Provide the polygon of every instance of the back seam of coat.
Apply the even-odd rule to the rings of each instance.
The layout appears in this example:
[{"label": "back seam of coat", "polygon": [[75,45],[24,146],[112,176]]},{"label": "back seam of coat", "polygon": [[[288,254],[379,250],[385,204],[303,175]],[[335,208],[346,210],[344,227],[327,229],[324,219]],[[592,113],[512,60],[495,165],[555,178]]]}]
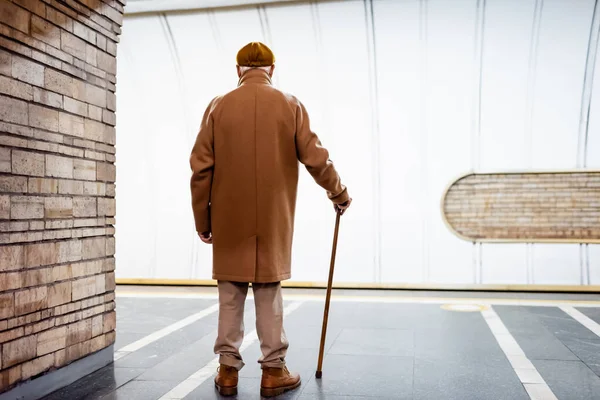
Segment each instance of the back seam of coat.
[{"label": "back seam of coat", "polygon": [[255,181],[255,231],[256,238],[255,245],[255,260],[254,277],[255,281],[257,276],[258,262],[258,245],[259,241],[258,232],[258,178],[257,142],[257,105],[258,89],[258,85],[255,86],[254,105],[255,106],[254,113],[254,151],[255,171],[254,175]]}]

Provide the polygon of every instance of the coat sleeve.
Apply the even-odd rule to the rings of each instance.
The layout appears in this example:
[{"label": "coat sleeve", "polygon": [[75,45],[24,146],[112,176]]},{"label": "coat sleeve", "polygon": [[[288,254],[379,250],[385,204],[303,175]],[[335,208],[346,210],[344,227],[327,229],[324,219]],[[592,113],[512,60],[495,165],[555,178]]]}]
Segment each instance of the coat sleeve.
[{"label": "coat sleeve", "polygon": [[212,113],[216,99],[214,99],[209,105],[204,114],[201,124],[200,129],[190,156],[190,163],[192,174],[190,183],[191,189],[192,207],[195,221],[196,231],[202,233],[211,231],[210,214],[210,202],[214,163],[213,132],[213,115]]},{"label": "coat sleeve", "polygon": [[296,146],[299,161],[304,164],[308,171],[312,176],[316,183],[326,190],[328,196],[331,201],[336,204],[340,204],[349,200],[349,195],[346,188],[341,182],[339,175],[330,159],[328,150],[322,146],[321,142],[317,135],[311,130],[309,118],[308,114],[303,104],[298,101],[296,111]]}]

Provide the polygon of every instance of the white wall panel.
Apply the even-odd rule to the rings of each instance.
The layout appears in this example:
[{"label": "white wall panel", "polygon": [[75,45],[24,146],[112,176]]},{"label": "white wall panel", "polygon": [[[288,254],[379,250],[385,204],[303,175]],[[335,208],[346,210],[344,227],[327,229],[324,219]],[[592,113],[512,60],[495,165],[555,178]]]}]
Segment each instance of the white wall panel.
[{"label": "white wall panel", "polygon": [[[530,63],[531,34],[534,17],[535,0],[489,0],[485,2],[484,41],[482,62],[480,153],[477,157],[478,170],[487,171],[518,170],[528,169],[531,157],[527,150],[527,137],[532,133],[527,130]],[[489,284],[504,283],[523,284],[527,283],[527,246],[523,244],[490,244],[484,243],[481,254],[482,283]]]},{"label": "white wall panel", "polygon": [[419,172],[421,168],[420,135],[414,133],[421,131],[421,83],[421,55],[422,43],[420,39],[420,5],[418,1],[397,2],[397,1],[375,1],[374,13],[379,92],[379,123],[381,166],[381,204],[383,217],[381,229],[382,247],[381,261],[383,282],[421,282],[423,278],[424,252],[423,220],[424,210],[420,195],[425,182]]},{"label": "white wall panel", "polygon": [[[340,240],[336,265],[336,278],[341,281],[358,282],[372,282],[374,253],[373,234],[374,209],[372,179],[373,181],[373,157],[371,122],[371,108],[369,96],[368,60],[364,5],[362,1],[348,1],[341,3],[318,3],[318,14],[323,51],[320,59],[314,61],[323,66],[325,96],[329,101],[327,112],[323,114],[327,145],[338,168],[354,199],[352,212],[344,216],[343,226],[340,232]],[[319,229],[325,224],[332,224],[331,217],[316,223],[312,230]],[[327,238],[324,242],[317,245],[331,249],[331,238]],[[327,260],[322,270],[328,270]],[[312,248],[305,247],[308,252]],[[297,232],[297,238],[302,232]]]},{"label": "white wall panel", "polygon": [[[117,255],[121,267],[117,273],[119,277],[138,276],[143,270],[146,277],[189,278],[191,265],[193,234],[189,196],[182,188],[189,186],[188,160],[183,155],[189,152],[189,142],[186,137],[182,98],[178,90],[177,76],[171,57],[166,57],[170,52],[162,21],[157,17],[129,19],[123,39],[122,52],[129,54],[123,58],[124,68],[119,67],[119,79],[124,82],[118,99],[120,111],[117,146],[120,158],[117,163],[118,177],[119,239],[117,245]],[[156,99],[170,99],[166,103]]]},{"label": "white wall panel", "polygon": [[[342,220],[335,276],[338,282],[393,283],[522,283],[579,284],[582,278],[579,245],[472,244],[458,239],[444,225],[439,211],[442,192],[455,177],[467,171],[575,168],[582,91],[593,0],[560,1],[544,0],[539,21],[539,39],[534,21],[536,0],[405,0],[373,0],[373,32],[371,32],[369,2],[357,1],[289,4],[126,18],[118,62],[117,259],[117,277],[205,279],[211,278],[211,249],[201,243],[194,232],[189,193],[189,155],[203,112],[211,99],[236,87],[235,54],[247,42],[259,39],[272,47],[277,57],[275,86],[297,96],[309,110],[312,128],[322,139],[355,201],[351,210]],[[302,168],[300,179],[293,258],[293,281],[326,281],[335,215],[325,193]],[[588,137],[588,167],[600,168],[600,79],[596,73]],[[600,246],[589,246],[590,281],[600,284]]]},{"label": "white wall panel", "polygon": [[[590,27],[594,4],[594,0],[579,0],[570,2],[568,8],[561,0],[545,0],[541,23],[535,82],[535,90],[532,125],[532,161],[531,166],[535,169],[570,169],[577,167],[577,135],[581,110],[581,99]],[[535,244],[534,249],[533,267],[534,267],[533,283],[568,282],[580,282],[580,255],[578,245],[566,246],[549,246]]]},{"label": "white wall panel", "polygon": [[428,259],[425,263],[423,274],[425,281],[440,283],[473,282],[472,253],[472,245],[454,236],[443,223],[440,214],[440,200],[447,184],[459,174],[471,168],[471,132],[474,77],[476,67],[473,57],[476,8],[476,0],[449,1],[427,1],[427,69],[426,74],[425,129],[419,134],[424,135],[425,145],[425,153],[421,155],[423,164],[422,175],[427,184],[423,200],[426,208],[425,215],[426,243]]}]

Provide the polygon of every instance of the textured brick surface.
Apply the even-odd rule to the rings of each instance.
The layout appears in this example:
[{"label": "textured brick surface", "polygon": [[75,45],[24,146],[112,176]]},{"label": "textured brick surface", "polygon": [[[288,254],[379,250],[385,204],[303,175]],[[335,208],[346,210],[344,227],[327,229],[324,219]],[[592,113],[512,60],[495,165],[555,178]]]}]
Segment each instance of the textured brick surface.
[{"label": "textured brick surface", "polygon": [[443,211],[448,222],[453,229],[462,236],[471,240],[511,240],[532,242],[549,240],[583,242],[600,241],[600,172],[582,172],[580,173],[555,173],[491,174],[469,175],[455,182],[448,191],[443,203]]},{"label": "textured brick surface", "polygon": [[0,0],[0,393],[25,380],[62,366],[114,343],[114,236],[115,193],[116,51],[123,9],[122,3],[106,0]]}]

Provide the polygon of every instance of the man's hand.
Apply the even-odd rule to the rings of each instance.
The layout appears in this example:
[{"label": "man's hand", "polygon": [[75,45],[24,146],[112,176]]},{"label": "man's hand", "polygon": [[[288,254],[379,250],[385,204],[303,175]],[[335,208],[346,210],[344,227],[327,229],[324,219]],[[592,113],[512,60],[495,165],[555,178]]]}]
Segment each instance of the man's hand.
[{"label": "man's hand", "polygon": [[213,242],[213,240],[211,232],[206,232],[202,233],[199,233],[199,238],[200,236],[201,241],[207,244],[212,244]]},{"label": "man's hand", "polygon": [[349,200],[341,204],[335,204],[334,207],[335,211],[340,213],[340,215],[343,215],[350,206],[352,202],[352,198],[349,199]]}]

